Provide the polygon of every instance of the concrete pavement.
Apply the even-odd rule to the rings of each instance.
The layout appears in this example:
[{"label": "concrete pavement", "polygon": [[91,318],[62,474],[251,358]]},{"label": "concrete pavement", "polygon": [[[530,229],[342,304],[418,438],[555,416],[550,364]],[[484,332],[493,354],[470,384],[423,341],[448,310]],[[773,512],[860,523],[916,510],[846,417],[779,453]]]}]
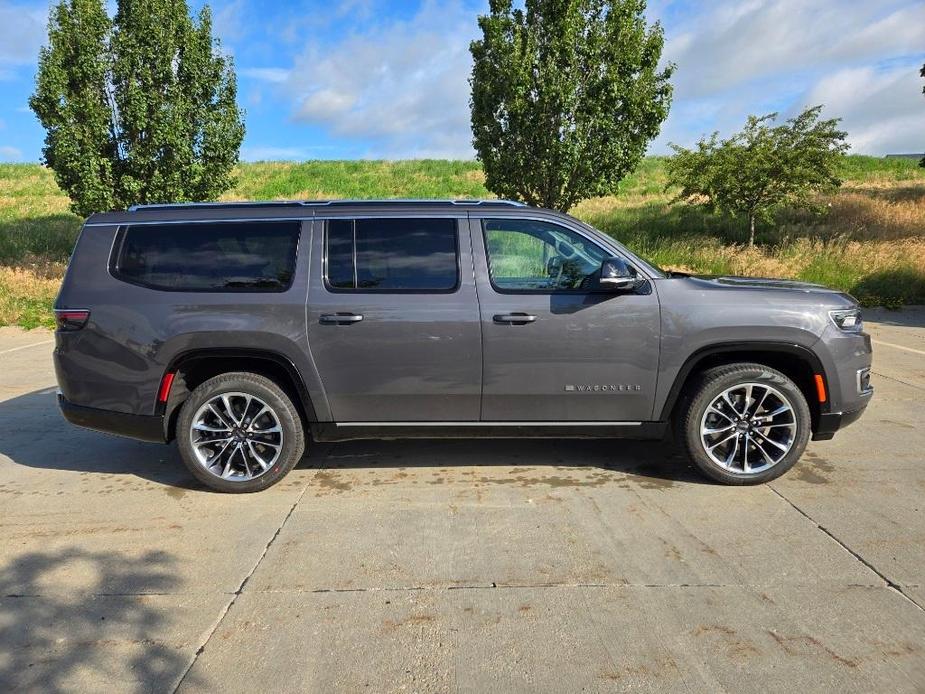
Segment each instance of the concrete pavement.
[{"label": "concrete pavement", "polygon": [[273,689],[312,691],[824,691],[925,691],[925,310],[866,313],[875,344],[876,399],[863,419],[828,442],[812,443],[803,461],[783,478],[763,487],[727,489],[705,482],[667,446],[620,441],[390,441],[316,445],[286,481],[262,494],[230,497],[201,491],[181,466],[175,448],[114,438],[70,427],[55,410],[50,333],[0,328],[0,615],[0,689],[196,691]]}]

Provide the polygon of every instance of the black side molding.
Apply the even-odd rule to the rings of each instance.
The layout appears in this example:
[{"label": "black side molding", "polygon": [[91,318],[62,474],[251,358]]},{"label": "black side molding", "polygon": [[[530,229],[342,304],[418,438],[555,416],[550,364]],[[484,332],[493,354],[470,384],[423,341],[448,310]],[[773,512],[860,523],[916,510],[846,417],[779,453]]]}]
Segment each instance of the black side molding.
[{"label": "black side molding", "polygon": [[[682,366],[673,383],[661,412],[657,413],[660,420],[668,420],[688,377],[701,361],[713,355],[740,352],[777,352],[791,355],[800,359],[809,366],[814,374],[819,374],[823,376],[827,392],[832,389],[831,375],[827,373],[818,357],[808,348],[795,343],[767,341],[746,341],[714,344],[702,347],[689,356]],[[820,405],[821,413],[828,413],[830,405],[828,400]]]},{"label": "black side molding", "polygon": [[78,426],[102,432],[149,442],[160,443],[165,443],[163,416],[157,415],[153,416],[137,415],[117,412],[72,404],[59,392],[58,397],[59,408],[67,421]]},{"label": "black side molding", "polygon": [[[195,361],[213,358],[222,358],[226,359],[245,358],[259,359],[273,363],[281,367],[287,372],[295,387],[307,419],[310,422],[317,421],[316,413],[303,377],[294,363],[288,357],[275,351],[249,348],[197,348],[177,354],[171,361],[164,373],[180,371],[186,365]],[[158,402],[154,404],[156,413],[170,416],[173,410],[183,403],[168,403],[173,406],[168,408],[168,404]]]}]

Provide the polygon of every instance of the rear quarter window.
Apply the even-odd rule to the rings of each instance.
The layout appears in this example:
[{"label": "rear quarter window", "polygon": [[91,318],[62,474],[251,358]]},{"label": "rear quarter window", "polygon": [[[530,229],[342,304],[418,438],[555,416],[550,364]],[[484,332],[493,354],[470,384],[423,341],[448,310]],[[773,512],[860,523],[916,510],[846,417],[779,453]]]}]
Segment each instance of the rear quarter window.
[{"label": "rear quarter window", "polygon": [[117,279],[159,290],[175,291],[254,292],[283,292],[291,286],[294,274],[301,222],[248,222],[130,225],[122,229],[111,268],[113,274]]}]

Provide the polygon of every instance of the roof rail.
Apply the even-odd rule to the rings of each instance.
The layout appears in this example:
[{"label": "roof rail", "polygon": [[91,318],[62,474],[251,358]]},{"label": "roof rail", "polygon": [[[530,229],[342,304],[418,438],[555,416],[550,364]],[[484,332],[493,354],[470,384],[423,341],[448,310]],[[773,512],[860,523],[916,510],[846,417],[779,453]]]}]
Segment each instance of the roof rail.
[{"label": "roof rail", "polygon": [[253,207],[257,208],[270,207],[294,207],[301,206],[301,201],[235,201],[233,202],[196,202],[139,204],[133,205],[128,208],[129,212],[145,210],[178,209],[187,209],[191,208],[198,209],[237,208],[248,208]]},{"label": "roof rail", "polygon": [[172,203],[140,204],[129,207],[128,211],[183,209],[260,208],[329,206],[381,206],[408,204],[432,206],[442,206],[446,205],[499,207],[503,206],[526,207],[525,203],[517,201],[496,199],[461,199],[457,200],[447,199],[347,199],[343,200],[320,200],[254,201]]}]

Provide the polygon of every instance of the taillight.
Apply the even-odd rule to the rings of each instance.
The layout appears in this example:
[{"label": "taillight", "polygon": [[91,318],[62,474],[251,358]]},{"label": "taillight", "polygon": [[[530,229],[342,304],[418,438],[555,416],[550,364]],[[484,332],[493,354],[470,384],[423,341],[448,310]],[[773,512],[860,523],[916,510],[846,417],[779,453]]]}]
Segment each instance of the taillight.
[{"label": "taillight", "polygon": [[76,331],[82,329],[86,324],[90,314],[90,310],[76,309],[54,309],[57,330],[62,331]]}]

